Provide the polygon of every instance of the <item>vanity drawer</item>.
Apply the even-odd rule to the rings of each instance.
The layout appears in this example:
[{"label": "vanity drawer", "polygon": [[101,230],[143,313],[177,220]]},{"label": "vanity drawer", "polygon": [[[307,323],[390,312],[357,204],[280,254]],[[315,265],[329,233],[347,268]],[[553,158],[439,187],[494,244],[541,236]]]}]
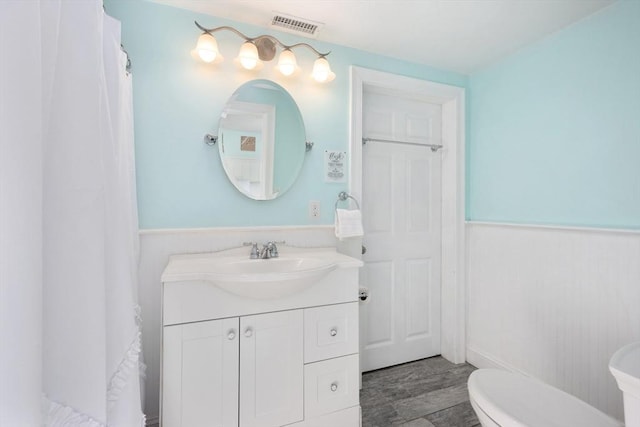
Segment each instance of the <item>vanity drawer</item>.
[{"label": "vanity drawer", "polygon": [[359,359],[358,354],[307,364],[304,368],[305,390],[305,420],[324,414],[359,405]]},{"label": "vanity drawer", "polygon": [[358,353],[358,302],[349,303],[304,309],[304,353],[305,363],[313,362],[351,354]]}]

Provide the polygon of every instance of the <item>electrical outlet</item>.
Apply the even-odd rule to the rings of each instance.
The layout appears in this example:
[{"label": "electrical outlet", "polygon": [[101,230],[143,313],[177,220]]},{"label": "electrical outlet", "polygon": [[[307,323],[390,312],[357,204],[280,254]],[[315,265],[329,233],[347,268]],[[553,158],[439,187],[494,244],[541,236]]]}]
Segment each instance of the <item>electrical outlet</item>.
[{"label": "electrical outlet", "polygon": [[310,201],[309,204],[309,218],[312,219],[319,219],[320,215],[320,202],[318,201]]}]

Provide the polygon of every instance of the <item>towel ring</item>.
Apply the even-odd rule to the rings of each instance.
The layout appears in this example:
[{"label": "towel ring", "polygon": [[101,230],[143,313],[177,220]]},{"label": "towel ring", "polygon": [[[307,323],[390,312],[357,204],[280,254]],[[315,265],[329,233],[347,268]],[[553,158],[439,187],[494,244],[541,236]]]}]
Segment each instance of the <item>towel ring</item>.
[{"label": "towel ring", "polygon": [[357,199],[347,193],[347,192],[343,191],[338,194],[338,199],[335,204],[336,211],[338,207],[338,203],[341,201],[345,201],[348,199],[352,199],[356,205],[357,209],[360,209],[359,203],[358,203]]}]

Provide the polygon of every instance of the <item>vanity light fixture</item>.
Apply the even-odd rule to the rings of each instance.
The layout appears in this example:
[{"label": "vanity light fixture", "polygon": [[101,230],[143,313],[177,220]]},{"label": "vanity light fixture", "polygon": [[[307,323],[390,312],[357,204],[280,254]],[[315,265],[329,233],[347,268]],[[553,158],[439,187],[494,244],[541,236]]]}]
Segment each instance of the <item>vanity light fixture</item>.
[{"label": "vanity light fixture", "polygon": [[311,76],[314,80],[320,83],[326,83],[332,81],[335,77],[326,58],[330,52],[322,53],[306,43],[298,43],[291,45],[286,45],[272,35],[262,35],[252,38],[229,26],[223,26],[209,29],[202,26],[196,20],[195,25],[203,32],[198,39],[196,48],[191,52],[205,62],[210,63],[218,63],[223,60],[213,33],[223,30],[231,31],[245,40],[241,47],[236,61],[239,65],[248,70],[256,70],[261,69],[264,61],[270,61],[274,59],[277,45],[282,48],[276,68],[285,76],[294,75],[299,69],[293,49],[300,47],[306,47],[315,53],[318,57],[314,64]]}]

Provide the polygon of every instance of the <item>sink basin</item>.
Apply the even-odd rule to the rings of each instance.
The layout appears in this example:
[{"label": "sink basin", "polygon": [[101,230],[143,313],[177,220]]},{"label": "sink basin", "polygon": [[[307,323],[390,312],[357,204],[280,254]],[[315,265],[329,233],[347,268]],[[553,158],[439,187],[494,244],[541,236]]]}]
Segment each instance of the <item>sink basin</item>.
[{"label": "sink basin", "polygon": [[640,427],[640,342],[636,342],[627,345],[618,350],[610,359],[609,368],[623,394],[625,418],[625,425],[628,427]]},{"label": "sink basin", "polygon": [[362,261],[338,253],[332,248],[295,248],[283,246],[280,248],[280,257],[268,259],[249,259],[247,248],[239,248],[207,254],[174,255],[163,274],[162,282],[190,281],[194,280],[210,282],[224,291],[238,296],[256,299],[273,299],[298,293],[314,285],[335,269],[362,266]]},{"label": "sink basin", "polygon": [[269,259],[235,259],[219,258],[215,263],[215,271],[209,275],[209,280],[225,291],[241,296],[263,299],[280,297],[301,291],[311,286],[336,268],[337,264],[329,259],[301,257],[280,257]]}]

